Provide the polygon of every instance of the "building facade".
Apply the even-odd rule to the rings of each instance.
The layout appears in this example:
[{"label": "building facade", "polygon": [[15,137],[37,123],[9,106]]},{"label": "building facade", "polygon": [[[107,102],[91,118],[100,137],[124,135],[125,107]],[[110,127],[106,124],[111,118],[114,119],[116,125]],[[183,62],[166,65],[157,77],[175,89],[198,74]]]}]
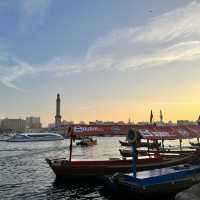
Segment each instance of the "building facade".
[{"label": "building facade", "polygon": [[16,132],[24,132],[25,130],[26,123],[25,120],[21,119],[10,119],[6,118],[1,121],[1,125],[2,129],[11,129]]},{"label": "building facade", "polygon": [[30,116],[32,117],[27,117],[26,120],[26,128],[29,129],[40,129],[42,126],[40,121],[40,117],[34,117]]}]

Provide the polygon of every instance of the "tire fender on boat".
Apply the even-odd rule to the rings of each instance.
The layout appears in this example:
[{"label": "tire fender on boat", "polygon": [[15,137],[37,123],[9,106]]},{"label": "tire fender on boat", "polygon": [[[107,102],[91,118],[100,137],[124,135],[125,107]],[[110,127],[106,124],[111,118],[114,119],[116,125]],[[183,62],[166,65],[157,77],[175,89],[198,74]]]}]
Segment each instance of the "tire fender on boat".
[{"label": "tire fender on boat", "polygon": [[129,128],[128,135],[128,143],[132,144],[136,144],[137,140],[137,135],[138,133],[135,129],[131,128],[130,130]]}]

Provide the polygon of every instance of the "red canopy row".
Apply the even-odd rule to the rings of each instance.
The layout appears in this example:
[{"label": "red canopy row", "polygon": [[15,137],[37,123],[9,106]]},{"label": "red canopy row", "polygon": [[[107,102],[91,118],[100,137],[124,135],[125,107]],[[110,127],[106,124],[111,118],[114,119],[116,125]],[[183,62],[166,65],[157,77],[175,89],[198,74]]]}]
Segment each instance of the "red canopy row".
[{"label": "red canopy row", "polygon": [[142,125],[144,126],[138,125],[74,125],[74,133],[77,135],[84,136],[99,136],[99,135],[103,136],[108,134],[111,135],[120,135],[122,134],[127,135],[129,128],[130,128],[132,127],[138,129],[144,139],[157,140],[164,140],[183,139],[200,138],[200,126],[198,125],[178,126],[167,126],[147,125]]},{"label": "red canopy row", "polygon": [[200,138],[200,127],[195,125],[195,126],[156,126],[139,128],[139,130],[141,134],[144,139],[159,140],[164,140],[183,139],[187,139],[196,138]]}]

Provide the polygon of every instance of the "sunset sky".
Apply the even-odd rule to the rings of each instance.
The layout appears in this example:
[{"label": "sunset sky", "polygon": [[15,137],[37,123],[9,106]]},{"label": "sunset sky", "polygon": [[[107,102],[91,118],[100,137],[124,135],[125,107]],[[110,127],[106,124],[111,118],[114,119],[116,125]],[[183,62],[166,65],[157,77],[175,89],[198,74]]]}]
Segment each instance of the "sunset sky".
[{"label": "sunset sky", "polygon": [[127,121],[129,117],[136,122],[149,120],[150,110],[154,112],[154,120],[159,120],[159,110],[163,109],[164,121],[182,119],[196,120],[200,113],[200,1],[182,0],[165,1],[155,0],[76,0],[1,0],[0,5],[0,119],[7,117],[12,118],[31,116],[40,116],[43,124],[47,124],[54,121],[56,93],[61,93],[61,108],[63,119],[76,122],[100,120]]}]

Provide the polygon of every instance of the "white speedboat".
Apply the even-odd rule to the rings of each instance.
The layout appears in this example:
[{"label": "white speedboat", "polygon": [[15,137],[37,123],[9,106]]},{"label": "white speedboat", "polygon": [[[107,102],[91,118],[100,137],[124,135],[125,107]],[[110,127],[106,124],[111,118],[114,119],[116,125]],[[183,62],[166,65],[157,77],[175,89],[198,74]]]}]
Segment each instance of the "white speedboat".
[{"label": "white speedboat", "polygon": [[7,138],[7,142],[25,142],[42,141],[50,141],[63,140],[64,138],[60,134],[54,133],[20,133],[22,134],[17,134],[8,139]]}]

